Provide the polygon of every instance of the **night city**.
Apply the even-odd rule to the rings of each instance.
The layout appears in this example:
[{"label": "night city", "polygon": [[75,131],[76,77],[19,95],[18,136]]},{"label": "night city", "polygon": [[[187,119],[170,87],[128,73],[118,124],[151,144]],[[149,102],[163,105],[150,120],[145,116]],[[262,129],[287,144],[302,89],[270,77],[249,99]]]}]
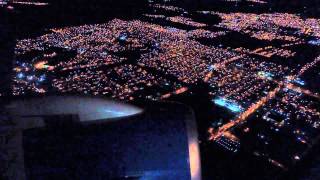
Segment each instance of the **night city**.
[{"label": "night city", "polygon": [[0,0],[0,179],[7,180],[191,180],[232,180],[236,179],[263,180],[320,180],[320,0]]}]

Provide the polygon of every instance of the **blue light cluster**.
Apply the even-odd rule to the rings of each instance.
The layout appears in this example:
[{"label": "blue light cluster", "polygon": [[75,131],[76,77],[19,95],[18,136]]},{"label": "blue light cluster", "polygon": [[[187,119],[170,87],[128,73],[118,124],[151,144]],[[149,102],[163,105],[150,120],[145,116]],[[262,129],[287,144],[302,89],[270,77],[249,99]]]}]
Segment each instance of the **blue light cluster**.
[{"label": "blue light cluster", "polygon": [[208,69],[210,70],[208,71],[212,71],[216,69],[215,65],[210,65]]},{"label": "blue light cluster", "polygon": [[270,80],[275,76],[273,74],[269,72],[259,71],[258,74],[261,78],[262,77],[269,79]]},{"label": "blue light cluster", "polygon": [[27,75],[27,80],[30,81],[34,80],[34,76],[33,75],[29,75],[28,77]]},{"label": "blue light cluster", "polygon": [[160,44],[157,42],[152,42],[151,46],[152,50],[159,50],[160,48]]},{"label": "blue light cluster", "polygon": [[300,85],[304,86],[305,84],[305,82],[299,78],[296,79],[292,81]]},{"label": "blue light cluster", "polygon": [[80,54],[82,54],[87,51],[86,50],[85,48],[79,48],[78,50],[77,48],[77,52]]},{"label": "blue light cluster", "polygon": [[312,45],[320,46],[320,39],[315,39],[317,40],[311,40],[307,42]]},{"label": "blue light cluster", "polygon": [[46,75],[41,75],[38,80],[40,82],[42,82],[46,80]]},{"label": "blue light cluster", "polygon": [[122,41],[126,41],[128,37],[127,33],[121,33],[119,36],[119,40]]},{"label": "blue light cluster", "polygon": [[169,27],[166,29],[171,32],[178,32],[179,30],[177,28]]},{"label": "blue light cluster", "polygon": [[236,103],[231,101],[224,98],[220,98],[222,97],[215,99],[214,98],[214,103],[220,106],[226,107],[227,108],[233,112],[241,112],[242,110],[241,106],[240,106]]},{"label": "blue light cluster", "polygon": [[305,81],[299,78],[294,79],[292,80],[288,79],[288,76],[286,79],[286,82],[295,83],[299,85],[304,86],[306,84]]},{"label": "blue light cluster", "polygon": [[21,79],[24,78],[25,75],[22,73],[18,73],[17,76],[17,78]]}]

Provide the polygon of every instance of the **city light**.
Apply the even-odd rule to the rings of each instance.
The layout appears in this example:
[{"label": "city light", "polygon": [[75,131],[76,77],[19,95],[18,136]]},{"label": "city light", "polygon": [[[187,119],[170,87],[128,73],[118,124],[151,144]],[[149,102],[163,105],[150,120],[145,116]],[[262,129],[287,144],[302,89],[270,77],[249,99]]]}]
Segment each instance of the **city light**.
[{"label": "city light", "polygon": [[226,107],[227,108],[233,112],[241,112],[241,110],[242,108],[238,105],[235,103],[223,98],[217,98],[219,99],[214,99],[214,103],[220,106]]}]

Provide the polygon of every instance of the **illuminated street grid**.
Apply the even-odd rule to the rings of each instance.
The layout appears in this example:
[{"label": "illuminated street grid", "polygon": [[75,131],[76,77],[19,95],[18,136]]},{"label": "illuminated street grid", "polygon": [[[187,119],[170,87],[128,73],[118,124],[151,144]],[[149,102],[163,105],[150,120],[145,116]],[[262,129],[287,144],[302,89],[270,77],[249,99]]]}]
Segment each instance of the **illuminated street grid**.
[{"label": "illuminated street grid", "polygon": [[[190,87],[201,81],[213,88],[208,92],[213,107],[226,108],[234,117],[216,126],[208,127],[208,139],[233,152],[237,152],[241,144],[248,145],[248,140],[254,156],[263,156],[270,163],[284,169],[293,161],[298,161],[311,146],[319,135],[320,121],[320,98],[318,89],[309,87],[305,74],[312,72],[319,76],[320,53],[316,51],[312,58],[301,60],[296,47],[307,47],[318,48],[320,39],[320,19],[303,18],[296,14],[277,13],[263,14],[241,13],[228,13],[205,11],[195,12],[203,15],[221,17],[221,22],[213,25],[200,22],[182,8],[157,4],[153,4],[149,6],[155,9],[154,14],[144,14],[143,17],[151,21],[134,20],[128,21],[115,19],[105,24],[87,25],[53,29],[48,33],[33,39],[25,39],[18,41],[16,48],[16,64],[12,87],[14,95],[55,92],[65,93],[72,92],[107,96],[127,101],[138,99],[162,100],[181,93],[191,93]],[[213,41],[233,33],[240,33],[268,45],[253,48],[245,47],[229,47],[223,44],[205,44],[200,40]],[[158,20],[173,23],[176,27],[155,24]],[[167,16],[164,12],[175,12],[177,15]],[[189,30],[178,27],[184,25],[193,28]],[[251,1],[264,4],[264,1]],[[257,147],[251,144],[262,144]],[[218,120],[212,117],[213,122]],[[288,150],[287,154],[281,151]],[[288,142],[281,144],[282,140]]]},{"label": "illuminated street grid", "polygon": [[[298,35],[302,34],[307,35],[311,35],[315,37],[320,37],[320,31],[319,26],[320,20],[318,19],[310,18],[304,19],[299,16],[295,14],[280,13],[264,14],[242,13],[230,13],[208,12],[217,15],[222,18],[222,22],[216,26],[225,27],[231,30],[244,32],[249,34],[253,37],[264,40],[268,40],[268,41],[276,39],[285,40],[291,42],[295,42],[301,39],[298,37],[294,36],[294,34]],[[291,34],[282,34],[287,32],[287,30],[283,28],[292,28],[296,29],[295,33]]]}]

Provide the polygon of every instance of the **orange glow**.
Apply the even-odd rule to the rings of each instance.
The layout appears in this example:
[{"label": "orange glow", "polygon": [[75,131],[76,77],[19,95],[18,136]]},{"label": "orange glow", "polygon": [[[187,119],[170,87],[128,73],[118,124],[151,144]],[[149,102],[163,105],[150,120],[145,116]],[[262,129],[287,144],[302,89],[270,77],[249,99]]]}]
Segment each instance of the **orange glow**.
[{"label": "orange glow", "polygon": [[198,145],[196,141],[189,144],[189,159],[190,163],[191,177],[192,180],[200,180],[201,178],[201,165],[199,154],[200,154]]},{"label": "orange glow", "polygon": [[33,66],[37,69],[45,69],[45,65],[49,62],[45,61],[41,61],[37,63]]},{"label": "orange glow", "polygon": [[50,66],[46,64],[49,62],[45,61],[41,61],[37,63],[34,65],[35,68],[39,70],[42,69],[53,70],[54,68],[54,66]]}]

